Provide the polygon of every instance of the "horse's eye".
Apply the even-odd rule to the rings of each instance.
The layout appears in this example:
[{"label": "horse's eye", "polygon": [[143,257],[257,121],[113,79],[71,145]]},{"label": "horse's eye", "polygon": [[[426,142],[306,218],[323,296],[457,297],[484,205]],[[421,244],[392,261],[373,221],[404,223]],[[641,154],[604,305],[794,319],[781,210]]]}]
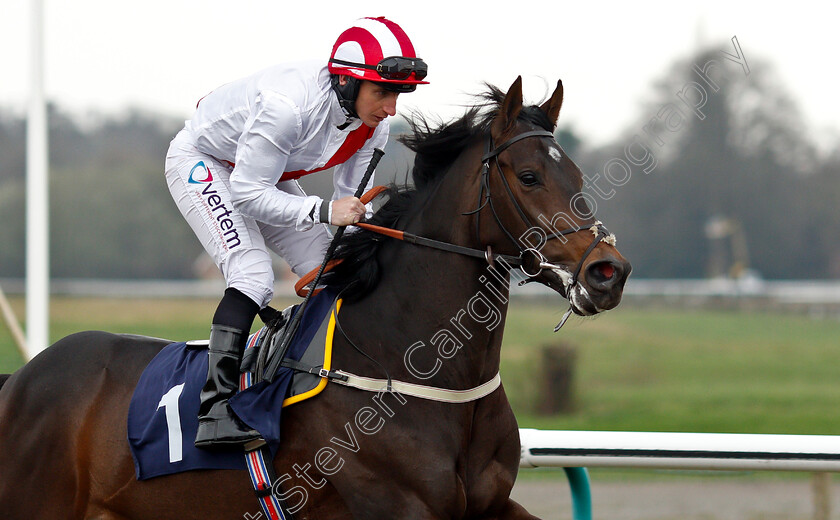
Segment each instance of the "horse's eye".
[{"label": "horse's eye", "polygon": [[520,173],[519,178],[520,182],[525,186],[533,186],[539,183],[539,181],[537,177],[534,173],[530,172],[525,172],[521,174]]}]

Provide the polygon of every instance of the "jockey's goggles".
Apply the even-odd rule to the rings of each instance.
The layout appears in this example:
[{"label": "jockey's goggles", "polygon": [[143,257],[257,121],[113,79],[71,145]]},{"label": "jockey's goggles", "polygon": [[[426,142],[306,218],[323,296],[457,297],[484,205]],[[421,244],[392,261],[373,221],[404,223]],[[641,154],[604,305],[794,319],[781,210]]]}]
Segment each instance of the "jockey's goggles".
[{"label": "jockey's goggles", "polygon": [[396,56],[384,58],[376,65],[369,65],[332,58],[330,62],[355,68],[361,68],[376,71],[380,77],[386,80],[399,81],[406,80],[413,73],[417,81],[423,80],[427,75],[428,68],[426,63],[422,59]]}]

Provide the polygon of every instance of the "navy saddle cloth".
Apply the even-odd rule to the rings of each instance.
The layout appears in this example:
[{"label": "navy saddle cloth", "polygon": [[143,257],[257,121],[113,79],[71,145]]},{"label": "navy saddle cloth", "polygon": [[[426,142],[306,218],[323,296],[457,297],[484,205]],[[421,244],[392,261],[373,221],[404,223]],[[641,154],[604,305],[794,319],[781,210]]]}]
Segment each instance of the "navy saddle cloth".
[{"label": "navy saddle cloth", "polygon": [[[196,448],[194,444],[198,423],[199,396],[207,375],[208,359],[206,348],[196,349],[181,341],[164,347],[153,359],[141,376],[130,404],[128,416],[128,438],[134,460],[138,480],[195,469],[246,469],[243,451],[237,448],[227,451],[209,451]],[[243,422],[260,432],[275,453],[280,443],[280,422],[283,403],[292,382],[293,370],[281,367],[272,384],[263,381],[237,393],[230,401],[232,409]],[[304,312],[297,334],[288,349],[286,358],[299,361],[324,321],[335,300],[335,293],[324,290],[312,297]]]}]

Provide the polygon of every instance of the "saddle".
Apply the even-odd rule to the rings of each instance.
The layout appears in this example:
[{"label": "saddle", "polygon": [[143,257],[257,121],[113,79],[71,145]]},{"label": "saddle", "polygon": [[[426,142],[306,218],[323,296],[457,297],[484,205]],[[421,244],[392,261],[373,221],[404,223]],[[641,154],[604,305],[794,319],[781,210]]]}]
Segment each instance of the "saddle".
[{"label": "saddle", "polygon": [[[280,311],[268,306],[260,311],[259,315],[265,326],[256,333],[250,336],[245,350],[239,372],[250,374],[252,384],[269,379],[266,370],[276,357],[280,357],[279,366],[294,371],[292,388],[290,394],[294,397],[312,390],[320,383],[322,378],[344,381],[347,377],[324,368],[325,360],[328,366],[327,351],[331,351],[331,345],[327,345],[326,335],[330,320],[325,318],[316,334],[309,342],[299,361],[287,356],[289,349],[282,346],[288,343],[286,336],[297,332],[289,330],[292,318],[301,305],[292,305]],[[341,302],[334,302],[336,313]],[[324,345],[324,349],[318,348],[317,345]],[[298,402],[303,399],[298,399],[293,402]]]},{"label": "saddle", "polygon": [[[168,474],[197,469],[246,469],[241,452],[211,452],[193,447],[193,441],[197,427],[199,395],[207,374],[207,340],[169,344],[161,350],[142,373],[134,392],[128,414],[128,437],[135,463],[137,478],[141,480]],[[297,310],[293,307],[264,316],[270,323],[249,337],[242,365],[245,370],[240,376],[240,391],[230,399],[230,406],[239,418],[262,435],[273,453],[279,448],[282,408],[315,396],[323,390],[329,380],[344,377],[330,370],[332,359],[332,333],[341,303],[333,294],[323,292],[314,296],[305,310],[298,331],[286,351],[276,377],[270,384],[259,372],[271,355],[278,355],[276,345],[281,344],[282,331],[290,316]]]},{"label": "saddle", "polygon": [[[303,311],[302,319],[296,331],[286,330],[295,313],[300,310],[300,304],[281,311],[270,309],[262,312],[261,317],[267,325],[249,337],[241,366],[240,391],[228,401],[233,410],[241,420],[258,431],[269,444],[279,441],[280,435],[279,419],[280,409],[315,396],[325,388],[329,380],[342,380],[346,377],[331,371],[333,329],[341,304],[334,293],[322,292],[314,296]],[[264,371],[274,357],[281,357],[280,367],[271,382]],[[294,332],[293,340],[285,350],[281,349],[285,335]]]}]

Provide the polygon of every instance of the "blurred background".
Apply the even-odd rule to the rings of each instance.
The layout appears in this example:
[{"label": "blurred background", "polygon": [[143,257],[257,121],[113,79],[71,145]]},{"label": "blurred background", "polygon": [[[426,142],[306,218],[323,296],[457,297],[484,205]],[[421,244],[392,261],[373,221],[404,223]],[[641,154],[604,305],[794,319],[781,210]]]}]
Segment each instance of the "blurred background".
[{"label": "blurred background", "polygon": [[[750,275],[767,279],[828,279],[840,276],[838,231],[840,108],[833,90],[838,75],[830,59],[837,42],[827,4],[809,3],[794,12],[768,9],[757,3],[706,2],[686,7],[664,2],[580,6],[553,2],[527,2],[508,13],[463,4],[419,9],[407,3],[370,3],[362,10],[331,1],[315,12],[307,6],[268,1],[247,0],[233,6],[226,2],[146,2],[135,6],[90,0],[69,3],[45,0],[45,89],[49,105],[51,273],[54,278],[184,279],[202,276],[199,244],[175,210],[161,176],[166,147],[200,97],[217,86],[278,61],[327,57],[336,35],[362,14],[386,15],[402,24],[431,68],[430,85],[400,99],[401,117],[414,110],[446,120],[461,114],[486,81],[506,89],[518,75],[524,76],[526,97],[536,103],[548,95],[559,77],[565,82],[565,101],[557,134],[566,151],[610,198],[599,197],[598,216],[617,234],[622,250],[634,262],[634,278],[695,278]],[[0,279],[24,276],[24,162],[28,64],[28,2],[3,0],[2,71],[0,98]],[[603,171],[612,157],[628,162],[625,149],[640,139],[649,147],[655,166],[633,167],[632,178],[615,169],[609,183]],[[405,179],[411,159],[401,146],[393,144],[377,174],[379,182]],[[693,82],[704,87],[709,97],[696,114],[677,95]],[[315,192],[330,190],[328,173],[307,179]],[[713,61],[706,74],[719,89],[715,92],[693,69]],[[394,137],[407,128],[399,115],[393,123]],[[725,56],[739,53],[731,38],[740,43],[743,65]],[[642,154],[639,144],[629,153]]]},{"label": "blurred background", "polygon": [[[325,2],[293,4],[266,0],[122,3],[101,0],[45,1],[45,88],[48,101],[50,210],[51,340],[90,327],[182,339],[206,337],[209,319],[221,293],[220,277],[169,197],[162,173],[167,145],[201,97],[215,87],[279,61],[328,57],[334,38],[360,16],[386,16],[402,25],[430,66],[429,85],[401,98],[385,157],[377,172],[377,183],[406,182],[413,157],[396,140],[414,111],[443,122],[459,116],[488,82],[505,89],[522,74],[527,102],[540,103],[562,78],[566,97],[555,135],[590,180],[588,193],[634,269],[621,307],[595,320],[573,320],[556,336],[550,332],[565,308],[559,298],[531,286],[515,291],[508,320],[502,366],[506,389],[522,426],[561,429],[840,434],[840,394],[835,381],[840,354],[840,109],[836,94],[837,6],[808,0],[781,9],[762,2],[518,2],[514,5],[470,2]],[[29,2],[0,0],[4,29],[0,35],[0,286],[10,297],[12,312],[24,323],[25,229],[25,165]],[[807,518],[810,505],[808,488],[795,483],[778,489],[759,476],[757,494],[735,493],[729,505],[750,501],[754,509],[716,507],[698,487],[650,491],[684,497],[674,511],[657,512],[655,518]],[[640,487],[625,498],[615,489],[613,518],[654,518]],[[12,372],[24,363],[6,327],[0,327],[0,372]],[[606,494],[612,485],[671,478],[655,474],[593,473]],[[279,259],[277,308],[292,303],[289,272]],[[306,189],[326,197],[332,189],[329,173],[304,178]],[[731,476],[730,484],[756,485],[754,477]],[[548,493],[540,490],[529,500],[544,504]],[[690,496],[698,499],[694,510],[685,509]]]}]

